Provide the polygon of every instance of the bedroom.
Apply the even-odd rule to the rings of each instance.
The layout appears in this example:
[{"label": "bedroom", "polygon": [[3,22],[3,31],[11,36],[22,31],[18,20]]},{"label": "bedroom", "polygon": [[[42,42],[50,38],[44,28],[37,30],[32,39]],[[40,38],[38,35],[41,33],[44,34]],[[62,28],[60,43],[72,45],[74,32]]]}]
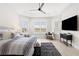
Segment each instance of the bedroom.
[{"label": "bedroom", "polygon": [[[0,44],[2,44],[2,45],[0,45],[0,55],[22,55],[23,56],[23,54],[25,55],[30,55],[30,56],[34,54],[34,51],[35,51],[35,54],[37,56],[38,55],[41,54],[42,57],[44,55],[45,56],[46,55],[47,56],[48,55],[48,56],[72,56],[72,55],[76,55],[77,56],[78,55],[79,56],[79,44],[78,43],[79,43],[79,40],[78,39],[79,39],[78,34],[79,34],[79,31],[71,31],[69,30],[69,31],[67,31],[66,30],[64,31],[64,30],[62,30],[61,26],[63,25],[61,24],[62,20],[68,19],[66,19],[76,15],[79,16],[79,14],[78,14],[79,11],[78,10],[79,10],[79,4],[78,3],[0,3],[0,39],[1,39]],[[73,36],[72,46],[67,46],[61,42],[60,42],[60,33],[71,33]],[[44,52],[45,50],[43,50],[43,48],[40,49],[41,46],[44,45],[45,47],[50,48],[49,50],[47,50],[46,52]],[[53,53],[50,53],[54,49],[51,47],[51,45],[53,46],[55,46]],[[32,47],[27,47],[28,45],[31,45]],[[46,46],[46,44],[49,44],[49,47]],[[14,41],[14,40],[11,40],[11,39],[18,39]],[[22,52],[28,52],[28,53],[24,53],[22,54]],[[31,49],[29,53],[28,50]],[[49,34],[52,34],[52,35],[49,35]],[[26,48],[25,48],[25,45],[26,45]],[[6,47],[9,47],[9,48],[6,48]],[[40,50],[43,50],[42,52]],[[47,38],[49,38],[48,40]],[[50,39],[52,39],[51,41]],[[9,43],[7,43],[8,41]],[[20,45],[22,45],[21,47]],[[12,48],[14,48],[14,50]],[[28,48],[27,50],[26,48]],[[68,51],[70,51],[70,53]],[[72,52],[74,53],[72,54]],[[7,50],[10,49],[10,50]],[[28,40],[28,39],[30,39]],[[31,41],[29,42],[29,41]],[[28,42],[26,43],[26,42]],[[27,43],[29,43],[27,44]],[[34,44],[34,43],[36,43]],[[51,44],[51,43],[53,43]],[[64,48],[62,49],[62,48]],[[25,50],[23,51],[23,50]],[[79,27],[79,26],[78,26]],[[50,33],[49,32],[50,32]],[[8,40],[9,39],[9,40]],[[35,40],[34,40],[35,39]],[[32,41],[33,40],[33,41]],[[9,41],[10,41],[10,42]],[[3,42],[3,43],[2,42]],[[31,42],[31,43],[30,42]],[[70,42],[69,42],[70,43]],[[5,43],[5,44],[4,43]],[[60,47],[61,46],[61,47]],[[36,48],[35,48],[36,47]],[[5,48],[6,48],[6,49]],[[35,48],[35,49],[34,48]],[[26,49],[26,50],[25,49]],[[42,54],[43,53],[43,54]]]}]

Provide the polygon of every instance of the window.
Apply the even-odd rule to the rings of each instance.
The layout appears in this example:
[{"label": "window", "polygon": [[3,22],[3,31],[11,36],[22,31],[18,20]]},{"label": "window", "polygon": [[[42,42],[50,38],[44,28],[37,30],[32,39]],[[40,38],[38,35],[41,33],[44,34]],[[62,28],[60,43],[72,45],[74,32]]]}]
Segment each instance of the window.
[{"label": "window", "polygon": [[20,23],[22,30],[22,32],[27,32],[31,34],[44,34],[49,31],[50,25],[49,26],[50,22],[49,24],[50,21],[48,19],[44,18],[31,18],[21,17],[20,19]]},{"label": "window", "polygon": [[26,21],[22,20],[20,23],[22,30],[22,32],[27,32],[28,30],[28,21]]},{"label": "window", "polygon": [[45,33],[47,31],[47,27],[48,23],[47,20],[37,20],[33,21],[34,32],[35,31],[37,33]]}]

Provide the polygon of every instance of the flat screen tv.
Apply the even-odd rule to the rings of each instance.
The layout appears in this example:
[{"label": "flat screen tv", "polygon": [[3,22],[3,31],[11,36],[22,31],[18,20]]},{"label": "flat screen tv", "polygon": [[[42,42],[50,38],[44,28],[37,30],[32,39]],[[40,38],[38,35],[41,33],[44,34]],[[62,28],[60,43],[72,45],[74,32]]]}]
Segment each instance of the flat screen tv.
[{"label": "flat screen tv", "polygon": [[62,30],[68,30],[77,31],[77,16],[78,15],[74,16],[62,21]]}]

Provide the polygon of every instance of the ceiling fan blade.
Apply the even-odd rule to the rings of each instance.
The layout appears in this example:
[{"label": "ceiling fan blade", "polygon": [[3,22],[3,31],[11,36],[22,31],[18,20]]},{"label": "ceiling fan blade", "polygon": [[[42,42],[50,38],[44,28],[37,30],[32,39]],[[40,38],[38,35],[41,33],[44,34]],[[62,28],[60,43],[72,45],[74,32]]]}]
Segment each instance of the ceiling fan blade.
[{"label": "ceiling fan blade", "polygon": [[42,10],[39,11],[45,14],[47,13]]},{"label": "ceiling fan blade", "polygon": [[40,7],[40,2],[39,4],[39,9]]},{"label": "ceiling fan blade", "polygon": [[44,3],[42,3],[40,7],[40,10],[44,5]]},{"label": "ceiling fan blade", "polygon": [[39,9],[34,9],[32,10],[28,10],[31,11],[35,11]]}]

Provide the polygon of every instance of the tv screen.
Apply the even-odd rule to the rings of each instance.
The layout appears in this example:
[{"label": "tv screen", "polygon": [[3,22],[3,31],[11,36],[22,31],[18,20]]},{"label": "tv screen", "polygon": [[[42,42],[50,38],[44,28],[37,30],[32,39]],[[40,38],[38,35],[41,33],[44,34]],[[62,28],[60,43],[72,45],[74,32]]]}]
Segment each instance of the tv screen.
[{"label": "tv screen", "polygon": [[62,21],[62,30],[71,30],[76,31],[77,29],[77,16],[78,15],[74,16]]}]

